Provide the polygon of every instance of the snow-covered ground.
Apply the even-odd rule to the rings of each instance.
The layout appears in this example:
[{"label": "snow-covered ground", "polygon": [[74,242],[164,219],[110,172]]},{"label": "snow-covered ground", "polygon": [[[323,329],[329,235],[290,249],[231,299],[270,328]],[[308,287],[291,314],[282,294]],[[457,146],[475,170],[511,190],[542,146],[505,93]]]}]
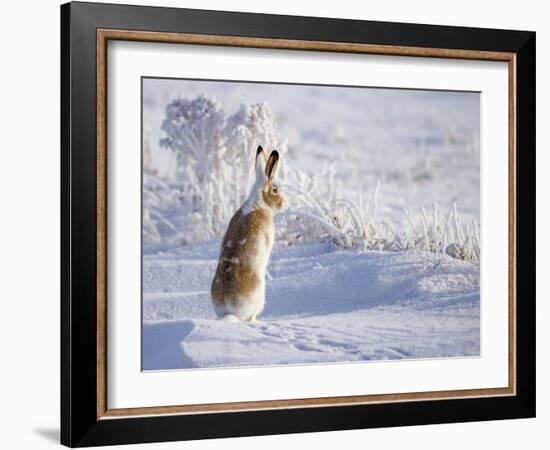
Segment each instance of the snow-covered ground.
[{"label": "snow-covered ground", "polygon": [[143,263],[143,370],[207,367],[247,366],[413,358],[428,358],[479,355],[480,343],[479,312],[479,265],[428,252],[357,252],[339,249],[329,242],[316,242],[274,249],[268,269],[271,278],[267,281],[266,306],[258,324],[230,323],[216,319],[210,301],[210,284],[217,262],[219,241],[212,241],[183,246],[149,246],[145,248]]}]

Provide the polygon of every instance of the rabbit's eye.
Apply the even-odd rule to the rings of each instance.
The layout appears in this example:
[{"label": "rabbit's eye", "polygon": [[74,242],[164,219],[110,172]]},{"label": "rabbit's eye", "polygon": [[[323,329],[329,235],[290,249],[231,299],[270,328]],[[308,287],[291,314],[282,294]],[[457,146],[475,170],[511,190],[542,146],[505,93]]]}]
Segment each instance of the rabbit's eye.
[{"label": "rabbit's eye", "polygon": [[272,192],[275,194],[277,194],[279,190],[277,186],[273,186],[272,188]]}]

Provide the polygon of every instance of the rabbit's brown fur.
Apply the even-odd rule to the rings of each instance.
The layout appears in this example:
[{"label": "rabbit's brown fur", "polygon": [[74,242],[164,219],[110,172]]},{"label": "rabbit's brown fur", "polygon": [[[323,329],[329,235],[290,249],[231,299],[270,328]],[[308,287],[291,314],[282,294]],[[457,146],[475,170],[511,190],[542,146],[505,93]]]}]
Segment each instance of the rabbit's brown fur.
[{"label": "rabbit's brown fur", "polygon": [[264,239],[264,245],[272,246],[271,236],[263,230],[269,229],[272,217],[268,210],[264,209],[255,210],[245,216],[240,208],[232,219],[223,240],[221,254],[212,287],[211,292],[213,301],[221,307],[225,301],[236,303],[240,297],[250,294],[256,290],[262,282],[259,276],[254,258],[259,239]]}]

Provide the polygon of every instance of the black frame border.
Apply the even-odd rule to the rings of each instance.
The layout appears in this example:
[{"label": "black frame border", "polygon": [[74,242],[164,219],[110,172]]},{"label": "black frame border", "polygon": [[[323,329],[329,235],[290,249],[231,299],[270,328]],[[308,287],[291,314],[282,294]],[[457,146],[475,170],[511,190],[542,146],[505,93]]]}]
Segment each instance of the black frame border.
[{"label": "black frame border", "polygon": [[[321,431],[534,417],[536,408],[535,323],[535,70],[536,36],[533,32],[259,14],[73,2],[61,6],[61,351],[61,443],[71,447]],[[105,419],[97,419],[97,294],[96,155],[96,29],[112,29],[268,38],[504,52],[516,53],[516,395],[512,396],[285,409]]]}]

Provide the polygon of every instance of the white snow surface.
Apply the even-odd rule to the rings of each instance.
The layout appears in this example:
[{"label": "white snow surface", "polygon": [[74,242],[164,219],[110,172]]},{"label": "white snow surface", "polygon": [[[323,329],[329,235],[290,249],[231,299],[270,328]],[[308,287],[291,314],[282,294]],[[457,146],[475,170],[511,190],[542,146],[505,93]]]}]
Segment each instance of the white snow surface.
[{"label": "white snow surface", "polygon": [[228,322],[216,319],[210,300],[210,284],[217,264],[219,240],[179,246],[171,244],[145,246],[143,261],[143,370],[301,364],[399,359],[477,356],[480,351],[480,322],[479,265],[428,252],[360,252],[340,249],[330,242],[313,242],[274,248],[268,268],[265,309],[257,324]]}]

